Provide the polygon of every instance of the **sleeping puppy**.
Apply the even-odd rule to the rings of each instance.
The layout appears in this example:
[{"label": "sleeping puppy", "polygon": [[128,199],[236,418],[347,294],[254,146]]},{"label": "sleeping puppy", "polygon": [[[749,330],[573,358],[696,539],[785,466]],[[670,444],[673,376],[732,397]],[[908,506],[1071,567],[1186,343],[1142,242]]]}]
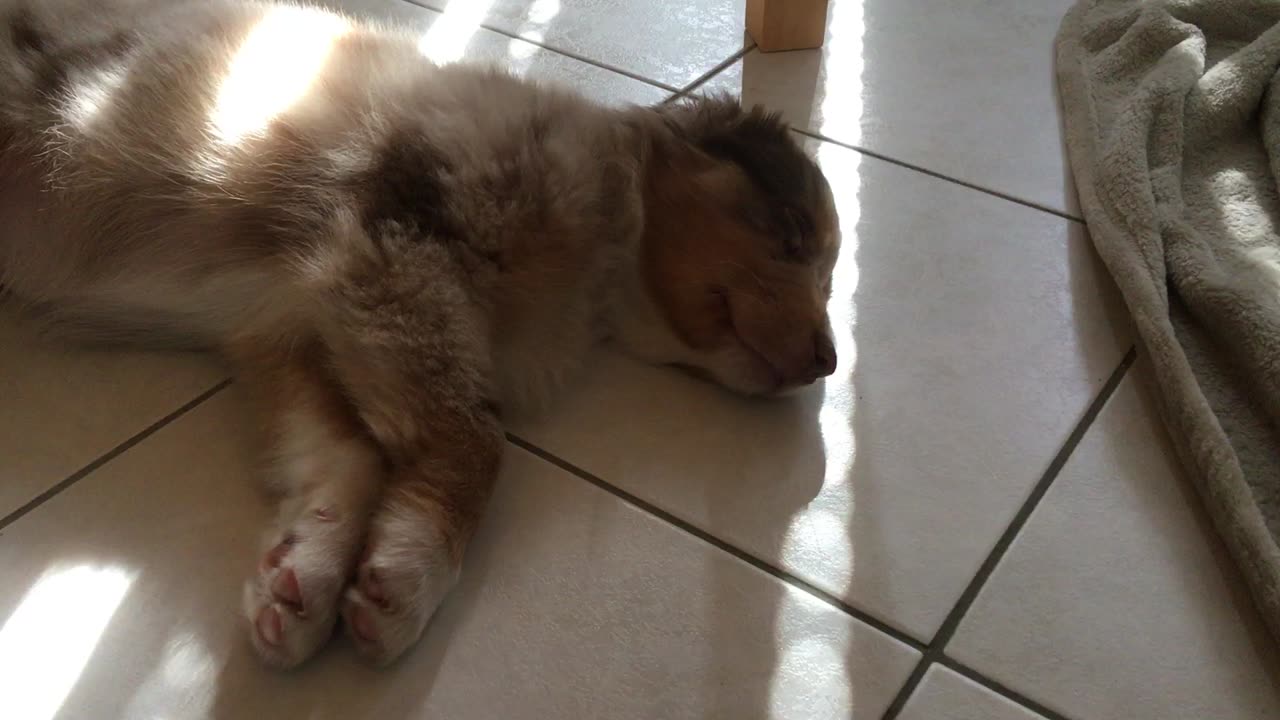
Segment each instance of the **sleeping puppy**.
[{"label": "sleeping puppy", "polygon": [[491,69],[426,62],[411,35],[301,6],[232,0],[0,0],[0,284],[49,329],[84,341],[213,348],[227,356],[255,404],[267,470],[282,503],[242,597],[252,643],[269,664],[293,667],[323,646],[340,618],[362,654],[383,664],[410,648],[455,580],[500,466],[503,410],[537,404],[563,385],[598,343],[608,340],[650,362],[681,365],[743,394],[773,395],[829,375],[837,364],[825,308],[838,247],[836,216],[829,185],[777,117],[720,96],[660,106],[613,109]]}]

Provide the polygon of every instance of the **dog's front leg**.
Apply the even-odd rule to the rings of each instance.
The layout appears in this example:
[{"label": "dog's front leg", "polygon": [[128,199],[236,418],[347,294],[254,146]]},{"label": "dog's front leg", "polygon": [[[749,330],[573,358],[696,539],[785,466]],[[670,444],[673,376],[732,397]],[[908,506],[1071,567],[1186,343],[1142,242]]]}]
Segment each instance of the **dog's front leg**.
[{"label": "dog's front leg", "polygon": [[244,587],[243,602],[254,646],[267,663],[290,668],[311,656],[331,638],[345,590],[357,561],[384,482],[383,459],[328,368],[330,362],[324,347],[312,339],[284,344],[256,338],[244,338],[224,348],[236,367],[237,381],[256,408],[266,472],[281,501],[276,517],[265,536],[259,560]]},{"label": "dog's front leg", "polygon": [[459,574],[465,547],[475,530],[497,475],[504,441],[490,379],[487,334],[480,314],[463,291],[439,279],[425,284],[416,278],[397,279],[392,272],[372,283],[350,285],[337,292],[336,322],[326,333],[336,373],[366,427],[390,463],[389,479],[372,521],[354,583],[347,591],[342,611],[348,631],[362,654],[380,664],[390,662],[414,644]]}]

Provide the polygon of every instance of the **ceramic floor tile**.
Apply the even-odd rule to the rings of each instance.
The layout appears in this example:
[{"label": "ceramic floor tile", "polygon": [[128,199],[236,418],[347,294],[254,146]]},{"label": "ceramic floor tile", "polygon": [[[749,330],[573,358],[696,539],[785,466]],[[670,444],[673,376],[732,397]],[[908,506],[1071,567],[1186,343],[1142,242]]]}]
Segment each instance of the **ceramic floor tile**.
[{"label": "ceramic floor tile", "polygon": [[587,379],[544,418],[516,426],[519,435],[760,558],[764,558],[923,640],[930,638],[1130,344],[1127,319],[1080,225],[834,146],[814,143],[817,155],[835,190],[844,238],[831,306],[841,363],[833,377],[793,398],[772,402],[747,402],[669,370],[643,367],[608,354],[589,371]]},{"label": "ceramic floor tile", "polygon": [[269,672],[252,657],[238,613],[240,580],[249,569],[268,508],[251,481],[242,399],[233,385],[10,526],[0,538],[0,695],[6,717],[40,720],[51,718],[494,718],[842,718],[879,716],[918,659],[917,653],[807,595],[513,447],[491,509],[470,551],[462,582],[429,627],[427,640],[398,664],[382,672],[362,666],[343,639],[295,673]]},{"label": "ceramic floor tile", "polygon": [[1076,450],[967,614],[946,652],[963,663],[1069,717],[1096,720],[1280,718],[1280,659],[1193,490],[1180,468],[1160,423],[1144,366],[1132,369]]},{"label": "ceramic floor tile", "polygon": [[457,61],[495,63],[506,67],[520,75],[566,85],[599,102],[614,105],[630,103],[648,104],[660,101],[669,94],[662,89],[508,36],[480,28],[477,22],[459,22],[456,15],[443,14],[402,0],[324,0],[321,4],[360,17],[370,17],[422,32],[421,46],[425,57],[442,64]]},{"label": "ceramic floor tile", "polygon": [[1044,720],[1041,716],[975,683],[944,667],[935,664],[928,670],[921,683],[898,716],[899,720]]},{"label": "ceramic floor tile", "polygon": [[481,23],[535,40],[582,57],[626,71],[673,88],[683,88],[744,47],[745,0],[666,0],[659,4],[642,0],[413,0],[419,4],[444,11],[451,26],[466,30]]},{"label": "ceramic floor tile", "polygon": [[822,50],[762,54],[756,50],[715,78],[708,88],[741,93],[745,101],[779,109],[794,125],[940,173],[1054,209],[1078,214],[1061,141],[1053,69],[1053,39],[1071,0],[987,0],[959,5],[949,0],[832,0],[826,42]]},{"label": "ceramic floor tile", "polygon": [[0,519],[216,384],[222,378],[222,370],[204,356],[95,352],[63,346],[38,337],[11,307],[0,303],[0,398],[4,405],[0,417]]}]

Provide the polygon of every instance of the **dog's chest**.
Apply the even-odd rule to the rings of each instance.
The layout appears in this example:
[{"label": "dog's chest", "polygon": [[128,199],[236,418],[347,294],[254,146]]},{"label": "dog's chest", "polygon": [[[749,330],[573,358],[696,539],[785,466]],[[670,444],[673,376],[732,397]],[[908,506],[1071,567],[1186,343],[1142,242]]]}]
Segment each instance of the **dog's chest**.
[{"label": "dog's chest", "polygon": [[608,291],[609,278],[617,271],[608,258],[602,257],[579,282],[571,285],[546,285],[533,294],[520,293],[520,302],[508,302],[495,319],[493,348],[496,379],[504,406],[518,412],[541,409],[578,376],[589,356],[607,333],[607,320],[612,300]]}]

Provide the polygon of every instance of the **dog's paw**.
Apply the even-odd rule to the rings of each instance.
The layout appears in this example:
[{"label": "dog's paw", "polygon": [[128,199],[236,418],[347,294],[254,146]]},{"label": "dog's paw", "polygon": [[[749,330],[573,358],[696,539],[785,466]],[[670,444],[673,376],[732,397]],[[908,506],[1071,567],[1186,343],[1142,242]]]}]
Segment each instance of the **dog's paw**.
[{"label": "dog's paw", "polygon": [[347,631],[362,656],[377,665],[386,665],[398,658],[420,638],[429,620],[459,576],[459,561],[450,553],[445,539],[438,528],[427,526],[424,519],[399,518],[381,524],[373,533],[357,571],[355,583],[346,590],[342,612]]},{"label": "dog's paw", "polygon": [[249,624],[250,638],[259,655],[269,664],[284,668],[296,666],[312,655],[332,637],[338,614],[338,607],[360,544],[359,518],[342,515],[334,506],[322,506],[303,511],[287,525],[287,529],[273,531],[268,538],[268,548],[261,557],[256,572],[246,583],[243,594],[244,611]]}]

